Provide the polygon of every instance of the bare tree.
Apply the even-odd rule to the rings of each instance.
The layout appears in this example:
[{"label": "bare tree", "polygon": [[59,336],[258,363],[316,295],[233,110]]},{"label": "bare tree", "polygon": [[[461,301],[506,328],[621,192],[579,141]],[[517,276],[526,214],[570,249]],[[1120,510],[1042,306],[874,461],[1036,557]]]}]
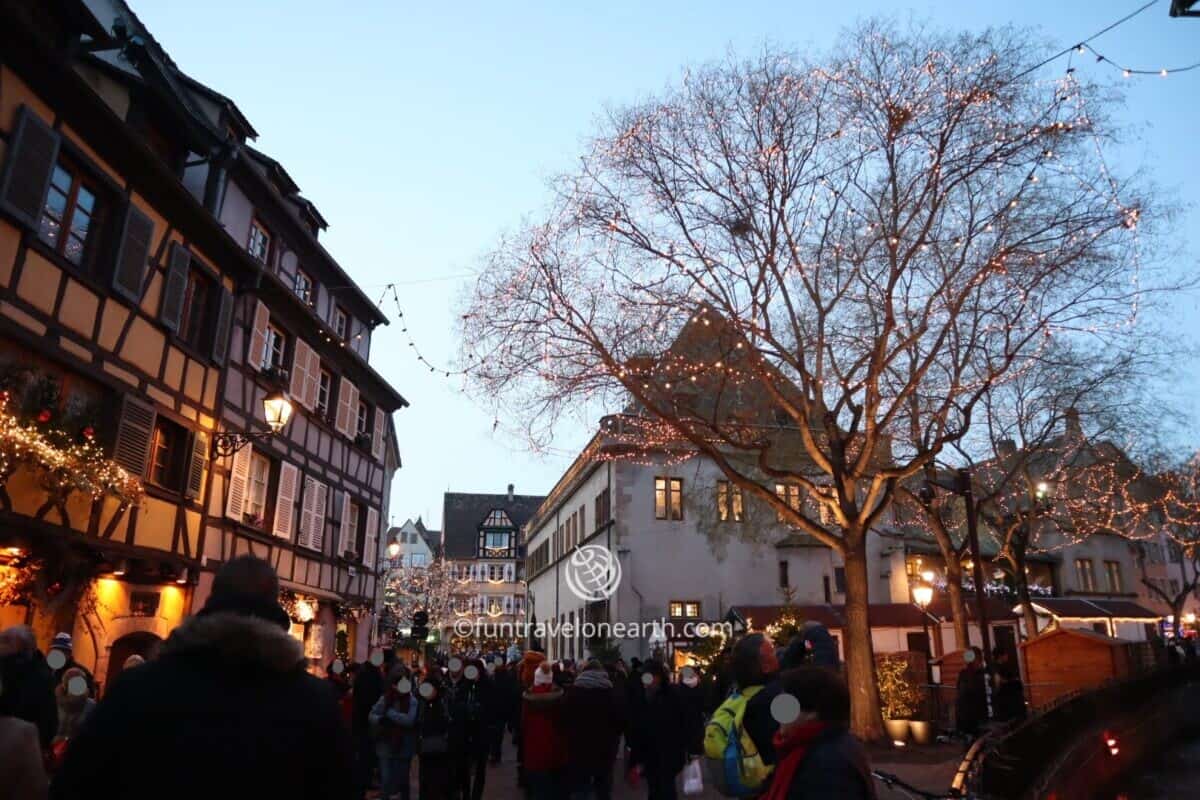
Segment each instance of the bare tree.
[{"label": "bare tree", "polygon": [[[883,738],[869,623],[866,536],[884,517],[900,481],[921,471],[964,432],[980,398],[1060,336],[1123,327],[1149,279],[1132,280],[1137,223],[1150,218],[1137,190],[1109,173],[1096,152],[1107,99],[1072,75],[1048,84],[1028,72],[1039,56],[1023,32],[1008,30],[950,36],[868,23],[850,32],[823,64],[776,52],[699,69],[655,99],[608,113],[576,172],[559,178],[553,210],[501,243],[485,265],[463,318],[464,360],[475,390],[524,423],[533,442],[545,444],[565,414],[624,408],[627,417],[609,422],[628,452],[707,457],[750,498],[769,505],[794,528],[841,552],[846,568],[846,658],[854,731],[866,740]],[[775,493],[779,483],[800,487],[803,503]]]}]

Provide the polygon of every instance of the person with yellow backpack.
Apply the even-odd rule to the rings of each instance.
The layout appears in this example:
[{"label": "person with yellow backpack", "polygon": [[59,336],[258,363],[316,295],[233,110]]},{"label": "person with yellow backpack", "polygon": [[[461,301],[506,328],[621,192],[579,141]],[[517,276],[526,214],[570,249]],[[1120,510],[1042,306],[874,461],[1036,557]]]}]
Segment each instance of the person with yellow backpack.
[{"label": "person with yellow backpack", "polygon": [[735,686],[729,696],[717,709],[705,728],[704,747],[709,782],[725,797],[753,798],[768,789],[775,756],[771,744],[774,729],[769,718],[760,720],[755,714],[746,715],[750,702],[777,674],[779,665],[772,642],[762,634],[752,634],[739,641],[733,650],[731,660]]}]

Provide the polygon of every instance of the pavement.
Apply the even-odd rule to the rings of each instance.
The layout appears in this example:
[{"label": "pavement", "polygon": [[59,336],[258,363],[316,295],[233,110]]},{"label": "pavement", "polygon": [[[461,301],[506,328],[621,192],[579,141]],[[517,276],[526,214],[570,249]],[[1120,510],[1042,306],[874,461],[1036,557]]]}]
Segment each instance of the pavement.
[{"label": "pavement", "polygon": [[[897,775],[902,780],[918,788],[932,792],[946,791],[949,787],[964,753],[962,745],[938,744],[927,746],[912,746],[902,749],[886,747],[870,748],[872,767]],[[516,755],[510,737],[506,735],[502,762],[498,765],[489,765],[484,792],[484,800],[518,800],[524,796],[516,784]],[[614,786],[614,800],[644,800],[647,795],[644,783],[635,789],[631,787],[617,773]],[[910,796],[898,790],[889,789],[876,781],[878,800],[904,800]],[[703,794],[690,796],[690,800],[719,800],[723,796],[707,785]],[[412,797],[417,799],[417,760],[414,759],[412,774]]]}]

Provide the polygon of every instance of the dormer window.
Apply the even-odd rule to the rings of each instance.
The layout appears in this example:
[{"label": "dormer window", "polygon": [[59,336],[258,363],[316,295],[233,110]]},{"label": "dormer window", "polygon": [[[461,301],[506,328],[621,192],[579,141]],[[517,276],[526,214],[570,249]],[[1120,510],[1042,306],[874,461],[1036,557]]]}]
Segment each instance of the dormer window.
[{"label": "dormer window", "polygon": [[297,269],[294,282],[294,293],[307,305],[312,305],[314,301],[314,284],[312,278],[302,270]]},{"label": "dormer window", "polygon": [[257,219],[251,221],[249,237],[247,248],[249,253],[263,264],[267,264],[270,250],[271,237],[265,227]]},{"label": "dormer window", "polygon": [[350,319],[347,313],[339,306],[335,306],[334,313],[333,327],[336,335],[339,340],[344,341],[349,337]]},{"label": "dormer window", "polygon": [[495,509],[489,515],[485,521],[483,527],[488,528],[511,528],[513,525],[510,519],[502,509]]}]

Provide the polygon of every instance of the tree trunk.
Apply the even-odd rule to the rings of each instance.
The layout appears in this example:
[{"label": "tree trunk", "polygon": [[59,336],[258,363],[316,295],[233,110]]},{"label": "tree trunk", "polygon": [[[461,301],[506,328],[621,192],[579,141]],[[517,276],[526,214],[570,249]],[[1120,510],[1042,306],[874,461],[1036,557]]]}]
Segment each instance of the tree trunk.
[{"label": "tree trunk", "polygon": [[1022,616],[1026,629],[1027,638],[1032,638],[1038,634],[1037,617],[1033,609],[1029,591],[1024,546],[1013,547],[1014,567],[1014,581],[1019,603],[1022,609]]},{"label": "tree trunk", "polygon": [[957,557],[946,558],[946,575],[948,596],[954,629],[955,641],[955,649],[964,651],[969,645],[968,618],[963,594],[962,581],[962,567]]},{"label": "tree trunk", "polygon": [[844,552],[846,579],[846,591],[844,643],[847,681],[851,699],[851,730],[861,741],[887,741],[882,720],[868,612],[869,595],[868,566],[863,537],[858,537],[858,544]]}]

